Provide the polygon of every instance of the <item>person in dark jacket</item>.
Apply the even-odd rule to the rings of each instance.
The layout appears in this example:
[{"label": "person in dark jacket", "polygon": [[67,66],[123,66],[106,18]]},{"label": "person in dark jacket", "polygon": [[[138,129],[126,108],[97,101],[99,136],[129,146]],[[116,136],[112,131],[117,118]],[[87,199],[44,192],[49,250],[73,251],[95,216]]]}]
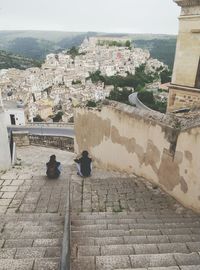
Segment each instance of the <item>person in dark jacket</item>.
[{"label": "person in dark jacket", "polygon": [[83,177],[89,177],[91,174],[92,163],[92,159],[87,156],[89,155],[88,151],[84,150],[82,153],[81,157],[74,160],[77,164],[78,172],[77,174]]},{"label": "person in dark jacket", "polygon": [[53,179],[58,178],[60,176],[61,170],[61,163],[57,161],[56,162],[56,157],[55,155],[51,155],[50,158],[49,162],[47,163],[46,164],[47,171],[46,172],[48,178]]}]

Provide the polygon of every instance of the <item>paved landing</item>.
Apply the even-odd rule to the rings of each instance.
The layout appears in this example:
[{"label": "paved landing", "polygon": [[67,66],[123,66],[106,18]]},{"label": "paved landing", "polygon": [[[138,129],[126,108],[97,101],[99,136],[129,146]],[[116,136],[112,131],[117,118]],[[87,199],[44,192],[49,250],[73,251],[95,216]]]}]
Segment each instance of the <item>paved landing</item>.
[{"label": "paved landing", "polygon": [[[59,265],[63,232],[67,188],[67,184],[71,175],[71,167],[74,154],[56,149],[44,148],[31,146],[17,149],[17,155],[20,160],[18,160],[19,165],[4,173],[0,172],[0,269],[9,270],[17,269],[24,270],[55,270],[59,269]],[[56,180],[48,180],[45,175],[46,169],[45,165],[52,153],[56,155],[58,160],[61,161],[63,168],[61,177]]]}]

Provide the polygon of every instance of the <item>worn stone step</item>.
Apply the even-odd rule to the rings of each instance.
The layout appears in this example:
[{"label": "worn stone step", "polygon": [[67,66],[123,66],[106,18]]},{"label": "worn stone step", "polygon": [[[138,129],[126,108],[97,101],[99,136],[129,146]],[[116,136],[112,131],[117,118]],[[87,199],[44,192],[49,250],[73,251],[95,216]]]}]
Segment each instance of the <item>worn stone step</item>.
[{"label": "worn stone step", "polygon": [[200,242],[195,243],[193,242],[189,242],[187,243],[173,243],[151,244],[122,244],[95,246],[91,245],[86,246],[82,245],[76,247],[76,256],[96,256],[101,254],[102,255],[130,255],[137,254],[135,255],[143,254],[147,254],[178,253],[178,252],[185,253],[200,252]]},{"label": "worn stone step", "polygon": [[100,254],[104,256],[107,255],[132,255],[137,254],[135,255],[143,254],[147,254],[178,253],[176,252],[186,253],[199,252],[200,250],[200,242],[198,243],[189,242],[187,243],[173,243],[151,244],[134,244],[108,245],[96,246],[90,245],[92,246],[85,246],[81,245],[76,247],[76,256],[99,256]]},{"label": "worn stone step", "polygon": [[126,224],[118,225],[113,226],[105,224],[101,224],[97,225],[93,225],[72,226],[71,227],[72,232],[82,232],[80,231],[87,232],[100,232],[104,231],[106,233],[111,231],[115,231],[120,230],[118,231],[124,230],[126,235],[128,230],[130,234],[131,235],[168,235],[187,234],[200,234],[200,228],[173,228],[145,229],[138,229],[133,227]]},{"label": "worn stone step", "polygon": [[100,228],[98,225],[96,229],[94,227],[90,231],[87,227],[87,230],[72,230],[71,234],[73,239],[73,237],[82,237],[84,234],[84,237],[109,237],[116,236],[114,237],[123,236],[167,236],[171,238],[169,239],[173,239],[173,236],[181,235],[184,237],[188,237],[188,239],[195,239],[200,240],[200,237],[199,230],[195,231],[196,230],[193,231],[187,228],[173,229],[150,230],[136,229],[127,230],[125,229],[103,229],[105,227],[101,227],[102,229],[98,229]]},{"label": "worn stone step", "polygon": [[0,240],[0,247],[3,248],[21,248],[25,247],[28,248],[33,246],[34,247],[57,247],[61,246],[62,238],[46,239],[15,239],[17,238],[13,239]]},{"label": "worn stone step", "polygon": [[103,219],[105,220],[72,220],[71,224],[73,229],[73,226],[78,226],[78,227],[90,225],[107,225],[109,229],[110,228],[116,227],[114,228],[121,227],[133,229],[152,229],[171,228],[200,228],[200,222],[187,223],[181,222],[183,223],[171,223],[169,222],[156,224],[142,223],[134,223],[128,222],[121,224],[121,219],[117,220],[118,219],[111,220],[107,220]]},{"label": "worn stone step", "polygon": [[16,269],[25,270],[32,270],[33,268],[34,263],[34,259],[0,259],[0,270],[12,270]]},{"label": "worn stone step", "polygon": [[[133,268],[123,269],[119,269],[117,268],[113,270],[133,270],[131,269],[140,270],[179,270],[181,269],[186,270],[187,268],[182,268],[180,266],[180,268],[177,266],[172,266],[168,267],[156,267],[140,268]],[[194,270],[196,269],[196,270],[200,269],[200,268],[188,268],[188,269],[188,270],[192,269],[190,270]]]},{"label": "worn stone step", "polygon": [[121,269],[127,268],[134,269],[141,268],[160,267],[181,266],[185,266],[189,265],[193,266],[196,265],[200,266],[200,257],[198,253],[185,254],[179,253],[171,254],[165,253],[167,254],[148,254],[144,256],[145,255],[134,255],[126,256],[128,255],[118,256],[96,256],[96,270],[106,270],[110,269],[111,270],[118,269],[123,268]]},{"label": "worn stone step", "polygon": [[24,270],[32,270],[51,269],[59,269],[59,258],[51,258],[53,259],[47,258],[41,258],[33,259],[35,258],[30,259],[26,259],[0,259],[0,270],[17,270],[15,269]]},{"label": "worn stone step", "polygon": [[63,231],[58,231],[54,232],[50,231],[16,231],[6,230],[6,231],[1,233],[0,236],[0,240],[9,239],[50,239],[59,238],[63,236]]},{"label": "worn stone step", "polygon": [[27,232],[29,231],[44,232],[42,231],[50,232],[54,232],[63,231],[63,225],[60,225],[50,224],[46,226],[44,226],[32,224],[29,225],[21,223],[14,226],[10,225],[11,224],[6,224],[1,230],[2,233],[13,231]]},{"label": "worn stone step", "polygon": [[95,236],[91,237],[87,236],[82,233],[78,234],[76,234],[72,235],[72,243],[77,243],[77,245],[105,245],[126,244],[149,244],[170,243],[183,243],[190,242],[199,243],[200,241],[200,235],[158,235],[138,236],[108,236],[103,236],[99,237]]},{"label": "worn stone step", "polygon": [[133,214],[127,214],[123,212],[111,213],[106,212],[92,213],[86,213],[86,212],[78,214],[73,214],[72,216],[72,220],[90,220],[95,219],[93,220],[102,219],[119,219],[146,220],[154,220],[155,222],[159,220],[167,221],[172,220],[177,220],[178,223],[181,219],[182,219],[189,222],[198,221],[200,221],[200,217],[197,215],[191,216],[185,215],[181,215],[176,213],[168,215],[166,213],[155,215],[143,215],[143,214],[142,210],[141,212],[137,212]]},{"label": "worn stone step", "polygon": [[178,218],[161,219],[163,218],[155,219],[148,219],[128,218],[122,218],[114,216],[113,217],[107,218],[91,218],[91,219],[88,217],[84,219],[72,219],[72,224],[81,224],[82,221],[82,224],[134,224],[159,224],[157,225],[168,223],[173,223],[180,224],[178,223],[190,224],[195,223],[195,224],[199,223],[200,225],[200,219]]},{"label": "worn stone step", "polygon": [[19,247],[15,248],[11,247],[13,248],[1,248],[0,251],[0,259],[22,259],[41,258],[59,258],[61,253],[61,248],[59,247]]},{"label": "worn stone step", "polygon": [[14,213],[16,214],[12,213],[14,214],[0,214],[0,218],[1,222],[3,220],[8,221],[17,220],[21,221],[19,220],[27,221],[36,219],[41,220],[47,220],[45,219],[52,220],[59,220],[63,218],[63,215],[59,213]]}]

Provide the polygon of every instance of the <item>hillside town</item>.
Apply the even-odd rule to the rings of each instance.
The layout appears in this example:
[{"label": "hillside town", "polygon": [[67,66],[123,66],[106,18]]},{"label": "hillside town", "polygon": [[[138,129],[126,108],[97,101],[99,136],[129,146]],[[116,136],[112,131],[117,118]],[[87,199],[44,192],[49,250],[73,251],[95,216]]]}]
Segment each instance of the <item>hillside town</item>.
[{"label": "hillside town", "polygon": [[93,37],[84,40],[79,49],[74,48],[75,53],[70,53],[70,51],[64,51],[57,54],[50,54],[46,56],[46,59],[41,68],[29,68],[25,70],[12,69],[0,70],[0,86],[2,93],[3,101],[20,101],[24,103],[24,109],[27,122],[33,122],[35,117],[45,121],[53,121],[52,119],[57,113],[61,112],[62,120],[66,122],[73,120],[73,108],[81,104],[85,104],[90,100],[98,101],[104,99],[109,96],[110,91],[114,88],[112,85],[106,85],[102,82],[93,83],[89,78],[90,74],[100,70],[102,75],[110,77],[117,75],[125,77],[128,74],[135,74],[135,69],[145,63],[146,72],[153,73],[167,68],[164,64],[156,59],[151,59],[149,51],[131,46],[131,41],[121,38]]}]

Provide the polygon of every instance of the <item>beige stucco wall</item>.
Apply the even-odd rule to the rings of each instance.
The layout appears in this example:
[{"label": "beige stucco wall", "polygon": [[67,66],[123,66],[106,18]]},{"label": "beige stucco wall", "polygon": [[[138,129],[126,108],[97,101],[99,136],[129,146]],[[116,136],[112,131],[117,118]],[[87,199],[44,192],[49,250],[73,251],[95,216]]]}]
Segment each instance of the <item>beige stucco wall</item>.
[{"label": "beige stucco wall", "polygon": [[183,131],[179,136],[176,149],[176,156],[179,155],[179,172],[181,177],[182,185],[177,185],[173,190],[173,194],[176,198],[180,198],[184,205],[185,205],[200,212],[200,181],[199,177],[200,173],[200,153],[199,149],[200,143],[200,127],[194,127],[194,128]]},{"label": "beige stucco wall", "polygon": [[184,88],[186,89],[180,87],[176,88],[178,87],[171,85],[169,88],[168,107],[168,112],[183,108],[190,108],[194,106],[199,106],[200,104],[200,92],[196,90],[189,88]]},{"label": "beige stucco wall", "polygon": [[173,73],[172,82],[174,84],[180,85],[184,86],[195,87],[195,83],[200,55],[200,33],[193,33],[192,30],[200,30],[200,15],[196,15],[194,16],[181,16],[179,20],[179,36],[178,34],[176,53]]},{"label": "beige stucco wall", "polygon": [[[196,128],[183,132],[178,136],[177,130],[165,125],[159,121],[141,114],[138,110],[128,106],[121,107],[115,106],[105,106],[101,111],[78,108],[75,111],[75,150],[78,154],[83,150],[88,150],[93,157],[98,166],[109,169],[123,171],[130,173],[134,173],[147,179],[159,185],[170,194],[185,205],[200,212],[200,182],[198,176],[200,173],[200,164],[197,163],[200,159],[200,153],[198,145],[200,145],[200,128]],[[177,140],[177,146],[173,143]]]},{"label": "beige stucco wall", "polygon": [[[170,87],[167,111],[173,111],[182,108],[188,107],[190,108],[197,104],[199,105],[200,94],[199,83],[196,83],[197,76],[200,57],[200,2],[197,0],[189,1],[191,0],[174,0],[181,8],[181,14],[179,18],[179,31],[177,41],[176,52],[173,71],[172,80],[172,84]],[[183,87],[185,88],[183,93]]]},{"label": "beige stucco wall", "polygon": [[5,123],[5,114],[2,110],[0,113],[0,170],[4,170],[8,169],[11,165],[10,149],[9,146],[8,136],[7,129]]}]

